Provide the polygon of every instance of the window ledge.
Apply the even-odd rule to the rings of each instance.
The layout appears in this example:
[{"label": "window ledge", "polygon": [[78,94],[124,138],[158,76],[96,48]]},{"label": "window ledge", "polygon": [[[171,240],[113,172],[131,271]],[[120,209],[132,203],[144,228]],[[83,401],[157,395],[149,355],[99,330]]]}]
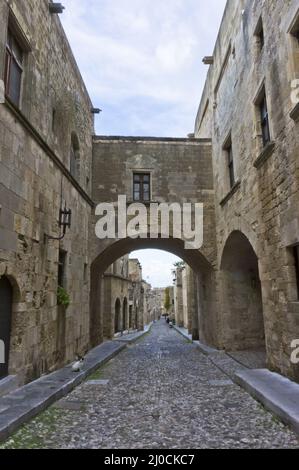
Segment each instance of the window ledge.
[{"label": "window ledge", "polygon": [[273,153],[275,149],[275,142],[269,142],[264,148],[256,160],[254,164],[255,169],[259,169],[270,157]]},{"label": "window ledge", "polygon": [[299,101],[294,107],[291,112],[290,114],[291,120],[292,118],[295,122],[299,122]]},{"label": "window ledge", "polygon": [[226,204],[238,190],[239,189],[241,185],[241,181],[237,181],[228,194],[222,200],[220,203],[220,204],[223,208]]},{"label": "window ledge", "polygon": [[127,199],[127,207],[128,205],[137,204],[141,204],[146,206],[150,206],[152,204],[162,204],[156,201],[150,200],[152,201],[135,201],[131,199]]}]

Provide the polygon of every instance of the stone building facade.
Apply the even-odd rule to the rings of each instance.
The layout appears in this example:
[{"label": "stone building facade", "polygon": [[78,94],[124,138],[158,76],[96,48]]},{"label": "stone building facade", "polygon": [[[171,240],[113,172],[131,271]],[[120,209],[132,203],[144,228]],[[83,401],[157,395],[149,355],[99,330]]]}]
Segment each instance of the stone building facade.
[{"label": "stone building facade", "polygon": [[[20,382],[26,382],[52,370],[73,359],[76,352],[83,353],[89,348],[89,328],[90,254],[88,244],[89,222],[93,206],[91,198],[91,178],[93,122],[92,105],[58,16],[50,13],[48,0],[0,0],[0,79],[6,84],[6,95],[4,104],[0,104],[0,257],[1,327],[6,345],[6,364],[1,369],[1,377],[8,374],[18,375]],[[62,241],[53,240],[48,237],[60,237],[62,230],[58,223],[61,209],[66,208],[72,210],[72,224]],[[66,309],[57,305],[58,279],[70,298],[70,306]]]},{"label": "stone building facade", "polygon": [[142,331],[146,325],[150,323],[150,314],[149,309],[150,307],[147,301],[147,297],[151,291],[151,287],[143,280],[142,267],[138,259],[129,258],[129,277],[131,281],[130,294],[130,303],[132,319],[132,323],[135,329]]},{"label": "stone building facade", "polygon": [[[187,139],[94,136],[93,121],[94,110],[57,14],[51,14],[48,0],[0,0],[0,79],[5,85],[6,97],[0,108],[0,330],[6,345],[6,361],[0,368],[0,379],[8,374],[18,375],[20,383],[27,382],[72,360],[76,353],[83,353],[112,335],[112,309],[108,327],[104,314],[105,286],[111,265],[134,250],[145,248],[164,249],[182,258],[188,266],[182,280],[187,287],[187,294],[182,298],[179,322],[191,329],[193,337],[218,348],[231,350],[266,349],[269,368],[299,380],[299,369],[290,362],[292,340],[299,337],[299,105],[293,90],[299,77],[299,0],[228,0],[214,52],[205,62],[211,63],[197,117],[194,135]],[[127,195],[127,202],[162,203],[204,203],[203,247],[199,250],[185,250],[186,238],[175,236],[172,225],[169,240],[159,233],[156,239],[119,237],[113,240],[100,240],[94,235],[97,222],[94,207],[101,202],[116,204],[119,195]],[[134,308],[125,276],[118,287],[127,293],[127,308]],[[62,224],[69,221],[64,238]]]},{"label": "stone building facade", "polygon": [[125,255],[112,264],[105,272],[103,282],[102,314],[104,321],[104,339],[110,339],[119,334],[123,335],[136,330],[143,331],[145,326],[152,322],[152,315],[150,302],[151,292],[151,286],[142,279],[142,267],[138,259],[129,258],[129,255]]},{"label": "stone building facade", "polygon": [[[138,188],[144,189],[143,199],[138,200],[147,208],[148,221],[151,203],[158,204],[187,203],[196,204],[201,202],[204,206],[204,214],[203,233],[204,243],[201,250],[186,250],[184,234],[179,238],[173,234],[172,218],[169,219],[170,231],[168,239],[161,231],[156,237],[149,238],[147,225],[143,230],[147,231],[139,238],[124,237],[120,238],[100,240],[94,235],[100,217],[94,216],[90,233],[91,263],[91,309],[90,313],[92,329],[91,336],[91,345],[94,346],[103,340],[102,316],[100,310],[102,290],[100,284],[103,271],[117,259],[133,251],[145,248],[159,249],[169,251],[184,259],[201,278],[201,282],[205,282],[208,294],[203,308],[209,313],[201,313],[209,322],[216,321],[217,308],[213,286],[215,273],[214,268],[216,257],[213,178],[211,159],[211,145],[209,139],[136,137],[95,136],[93,140],[93,199],[96,205],[105,202],[114,212],[117,222],[123,215],[118,213],[118,196],[126,196],[126,204],[123,211],[128,210],[133,202],[137,202],[141,193]],[[202,339],[214,340],[203,333]],[[127,224],[133,218],[127,215]]]},{"label": "stone building facade", "polygon": [[106,271],[104,275],[103,314],[104,322],[104,339],[111,339],[115,334],[124,332],[132,328],[129,295],[131,287],[131,281],[129,275],[129,258],[128,255],[121,258],[111,265]]},{"label": "stone building facade", "polygon": [[212,138],[217,246],[217,267],[219,271],[220,327],[225,334],[218,343],[219,347],[242,349],[266,346],[269,368],[299,379],[299,368],[290,362],[292,340],[299,337],[299,271],[298,267],[299,225],[299,165],[298,100],[294,99],[294,80],[299,79],[299,0],[268,0],[228,0],[223,18],[197,117],[194,135],[199,138]]},{"label": "stone building facade", "polygon": [[198,294],[196,284],[196,280],[192,269],[187,264],[184,266],[177,267],[175,271],[174,290],[174,315],[176,324],[180,327],[186,328],[192,336],[194,340],[199,340],[199,331],[204,331],[207,327],[203,324],[199,325],[199,320],[204,321],[206,320],[204,316],[199,316],[198,303]]}]

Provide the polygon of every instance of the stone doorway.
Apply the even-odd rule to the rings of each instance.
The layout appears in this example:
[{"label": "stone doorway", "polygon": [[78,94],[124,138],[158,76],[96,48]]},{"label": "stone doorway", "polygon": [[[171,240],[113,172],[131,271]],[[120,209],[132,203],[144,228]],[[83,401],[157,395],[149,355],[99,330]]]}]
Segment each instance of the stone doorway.
[{"label": "stone doorway", "polygon": [[225,246],[222,259],[221,271],[222,285],[222,327],[225,332],[224,339],[224,348],[231,351],[258,350],[265,350],[265,334],[261,283],[259,273],[258,258],[252,246],[246,236],[242,232],[236,231],[230,235]]},{"label": "stone doorway", "polygon": [[5,276],[0,279],[0,337],[2,348],[4,351],[4,358],[5,363],[3,364],[0,363],[0,379],[4,378],[8,375],[9,357],[10,348],[11,328],[12,311],[13,295],[13,289],[10,282]]},{"label": "stone doorway", "polygon": [[121,328],[120,326],[121,316],[121,303],[119,299],[117,299],[115,305],[115,317],[114,328],[114,332],[115,334],[120,332]]}]

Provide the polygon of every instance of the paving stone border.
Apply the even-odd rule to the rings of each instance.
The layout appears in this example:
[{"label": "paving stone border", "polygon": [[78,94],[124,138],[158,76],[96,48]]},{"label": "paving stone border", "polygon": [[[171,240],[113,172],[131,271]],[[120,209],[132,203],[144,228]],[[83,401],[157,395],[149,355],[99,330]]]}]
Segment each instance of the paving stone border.
[{"label": "paving stone border", "polygon": [[[201,352],[206,355],[213,364],[224,373],[235,383],[245,390],[255,399],[261,403],[269,411],[280,419],[284,423],[289,426],[299,435],[299,385],[280,375],[272,372],[267,369],[250,369],[236,360],[224,351],[219,351],[202,344],[198,341],[193,341],[198,347]],[[175,326],[177,332],[190,340],[190,336],[186,329]]]},{"label": "paving stone border", "polygon": [[90,375],[121,352],[130,344],[135,342],[148,333],[152,325],[149,325],[141,332],[129,335],[118,340],[108,341],[102,344],[89,352],[86,357],[82,371],[78,373],[74,373],[70,365],[26,385],[0,398],[0,442],[5,440],[21,426],[36,416],[54,403],[68,394],[85,380]]},{"label": "paving stone border", "polygon": [[235,374],[235,382],[243,388],[252,396],[264,405],[266,409],[267,409],[279,417],[284,423],[288,425],[299,435],[299,385],[284,377],[276,373],[274,373],[266,369],[260,369],[258,370],[247,370],[241,371]]}]

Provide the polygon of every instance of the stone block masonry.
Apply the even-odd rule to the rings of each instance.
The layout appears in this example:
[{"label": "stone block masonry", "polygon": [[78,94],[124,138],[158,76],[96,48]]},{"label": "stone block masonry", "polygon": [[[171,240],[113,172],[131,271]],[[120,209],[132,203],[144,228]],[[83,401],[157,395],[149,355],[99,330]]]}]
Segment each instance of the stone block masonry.
[{"label": "stone block masonry", "polygon": [[[93,128],[92,105],[57,15],[50,15],[47,0],[9,1],[0,0],[0,56],[5,58],[8,29],[19,38],[21,46],[26,42],[31,46],[23,50],[23,69],[20,100],[18,106],[7,97],[5,103],[0,105],[0,275],[9,280],[13,289],[13,297],[10,312],[1,311],[1,315],[11,315],[10,334],[9,375],[17,374],[20,383],[28,382],[63,365],[73,359],[76,352],[85,353],[89,348],[89,257],[88,234],[92,205],[90,194],[92,136]],[[60,208],[65,206],[72,211],[72,227],[61,242],[44,238],[45,234],[54,237],[60,237],[58,222]],[[70,298],[70,305],[68,309],[57,306],[58,270],[63,270],[62,283]],[[71,155],[73,150],[76,155],[76,171],[71,171]],[[0,78],[4,75],[4,60],[0,59]],[[64,265],[59,267],[59,253],[64,253]]]}]

